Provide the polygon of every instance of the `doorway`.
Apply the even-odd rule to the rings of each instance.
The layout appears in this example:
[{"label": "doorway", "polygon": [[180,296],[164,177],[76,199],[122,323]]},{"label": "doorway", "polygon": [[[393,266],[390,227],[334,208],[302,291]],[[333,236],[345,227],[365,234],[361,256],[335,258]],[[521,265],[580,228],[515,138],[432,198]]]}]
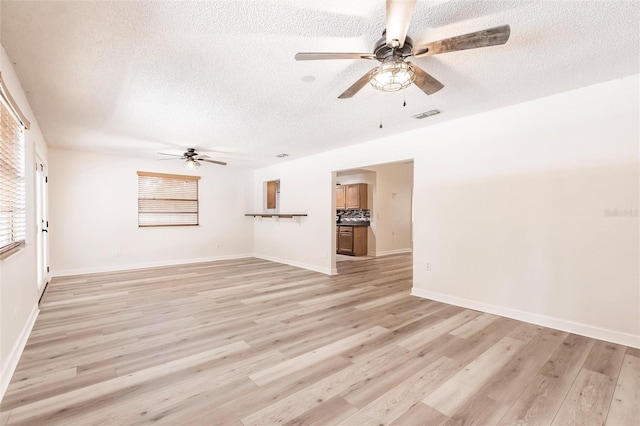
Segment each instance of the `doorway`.
[{"label": "doorway", "polygon": [[47,165],[38,157],[36,157],[36,174],[35,178],[36,190],[36,225],[37,275],[37,283],[39,295],[44,291],[45,286],[49,279],[49,233],[48,229],[49,225],[48,218],[48,182]]},{"label": "doorway", "polygon": [[[333,273],[339,273],[337,263],[348,261],[365,260],[390,255],[413,252],[413,160],[403,161],[366,166],[353,169],[335,171],[333,175],[336,220],[333,243],[336,247],[332,269]],[[350,188],[354,185],[367,188],[367,204],[365,210],[367,229],[367,249],[363,256],[354,256],[354,253],[343,253],[342,242],[355,241],[354,237],[342,236],[343,224],[349,225],[355,216],[345,203],[346,211],[340,209],[344,187]]]}]

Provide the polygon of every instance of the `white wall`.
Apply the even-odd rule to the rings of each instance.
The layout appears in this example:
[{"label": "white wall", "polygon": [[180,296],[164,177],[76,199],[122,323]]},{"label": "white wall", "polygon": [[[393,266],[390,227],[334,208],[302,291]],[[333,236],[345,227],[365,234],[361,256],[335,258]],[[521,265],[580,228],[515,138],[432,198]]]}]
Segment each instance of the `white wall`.
[{"label": "white wall", "polygon": [[[253,187],[259,188],[265,180],[281,178],[282,211],[293,210],[310,215],[299,222],[256,221],[255,230],[255,250],[259,256],[331,273],[332,256],[335,171],[366,167],[370,165],[414,158],[414,292],[420,295],[640,347],[639,228],[637,216],[606,217],[605,210],[637,210],[639,206],[639,95],[637,75],[397,135],[256,170]],[[425,262],[431,262],[431,271],[424,270]]]},{"label": "white wall", "polygon": [[[258,257],[306,268],[328,274],[332,272],[331,259],[335,264],[335,235],[334,231],[336,206],[334,192],[335,174],[305,163],[302,168],[276,167],[256,171],[254,175],[254,189],[253,212],[263,212],[265,208],[263,201],[263,183],[272,180],[280,180],[280,213],[307,213],[308,217],[295,218],[291,219],[261,218],[254,219],[254,252]],[[323,181],[325,185],[317,185]]]},{"label": "white wall", "polygon": [[412,247],[412,196],[413,174],[413,163],[402,162],[368,167],[366,169],[375,171],[376,177],[375,204],[376,208],[373,214],[376,226],[376,256],[410,251]]},{"label": "white wall", "polygon": [[[182,162],[112,156],[78,151],[49,149],[51,266],[53,276],[92,272],[127,269],[159,265],[204,261],[227,258],[250,256],[253,251],[253,219],[244,216],[253,198],[251,184],[253,175],[249,170],[205,164],[193,173],[182,167]],[[145,171],[199,175],[200,227],[169,227],[137,228],[137,171]]]},{"label": "white wall", "polygon": [[369,209],[373,210],[372,198],[370,197],[375,197],[376,174],[375,171],[366,171],[362,170],[364,171],[358,173],[348,172],[338,172],[336,178],[336,184],[345,185],[349,184],[364,183],[368,184],[368,193]]},{"label": "white wall", "polygon": [[26,188],[26,245],[23,250],[4,260],[0,260],[0,358],[1,364],[0,399],[4,394],[37,314],[37,304],[39,296],[36,274],[36,254],[35,235],[36,231],[35,206],[35,158],[36,152],[44,162],[47,158],[47,146],[18,79],[15,74],[11,62],[3,47],[0,53],[0,71],[9,91],[23,113],[31,123],[31,129],[25,132]]}]

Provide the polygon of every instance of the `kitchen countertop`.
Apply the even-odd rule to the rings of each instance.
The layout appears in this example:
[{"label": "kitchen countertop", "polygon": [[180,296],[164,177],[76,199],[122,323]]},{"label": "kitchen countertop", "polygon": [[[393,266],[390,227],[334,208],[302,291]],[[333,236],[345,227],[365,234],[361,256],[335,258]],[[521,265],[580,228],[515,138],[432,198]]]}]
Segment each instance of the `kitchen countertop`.
[{"label": "kitchen countertop", "polygon": [[370,226],[370,222],[368,221],[344,221],[340,222],[337,222],[336,225],[339,226],[351,226],[355,227],[366,226]]}]

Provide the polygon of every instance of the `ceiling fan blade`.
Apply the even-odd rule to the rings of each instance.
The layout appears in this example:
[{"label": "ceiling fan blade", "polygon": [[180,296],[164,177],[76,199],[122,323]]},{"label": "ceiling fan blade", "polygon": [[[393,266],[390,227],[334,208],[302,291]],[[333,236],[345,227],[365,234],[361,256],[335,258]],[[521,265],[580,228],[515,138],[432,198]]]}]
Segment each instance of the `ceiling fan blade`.
[{"label": "ceiling fan blade", "polygon": [[504,44],[508,41],[510,34],[510,25],[503,25],[505,26],[496,27],[463,35],[428,43],[422,46],[414,47],[413,52],[413,57],[420,57],[450,52],[477,48]]},{"label": "ceiling fan blade", "polygon": [[159,152],[157,152],[157,154],[162,155],[170,156],[180,158],[184,158],[184,156],[182,155],[171,154]]},{"label": "ceiling fan blade", "polygon": [[370,74],[374,70],[371,70],[368,72],[358,80],[337,98],[344,99],[353,97],[356,93],[360,91],[369,81]]},{"label": "ceiling fan blade", "polygon": [[295,59],[299,61],[314,60],[341,59],[376,59],[375,54],[369,53],[342,53],[320,52],[300,52],[295,55]]},{"label": "ceiling fan blade", "polygon": [[389,47],[396,47],[401,48],[404,44],[405,40],[413,13],[415,5],[415,0],[386,0],[386,42]]},{"label": "ceiling fan blade", "polygon": [[413,83],[421,89],[425,94],[430,95],[436,93],[444,87],[444,85],[429,74],[414,64],[410,62],[407,63],[413,67],[416,75]]},{"label": "ceiling fan blade", "polygon": [[211,163],[222,165],[227,165],[227,163],[225,162],[217,161],[215,160],[211,160],[203,158],[197,158],[197,161],[201,161]]},{"label": "ceiling fan blade", "polygon": [[175,160],[179,159],[182,160],[185,158],[179,158],[175,157],[177,158],[159,158],[155,160],[160,161]]}]

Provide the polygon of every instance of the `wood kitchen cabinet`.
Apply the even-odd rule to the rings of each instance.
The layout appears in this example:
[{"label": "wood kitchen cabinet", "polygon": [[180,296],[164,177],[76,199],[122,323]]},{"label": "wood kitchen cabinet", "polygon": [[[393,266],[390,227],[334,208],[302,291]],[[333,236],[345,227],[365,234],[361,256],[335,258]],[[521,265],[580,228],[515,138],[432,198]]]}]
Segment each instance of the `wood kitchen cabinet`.
[{"label": "wood kitchen cabinet", "polygon": [[353,227],[353,254],[356,256],[366,256],[368,247],[368,227],[364,226],[357,227]]},{"label": "wood kitchen cabinet", "polygon": [[367,254],[368,232],[368,226],[337,226],[337,233],[336,237],[337,253],[341,254],[357,256],[363,256]]},{"label": "wood kitchen cabinet", "polygon": [[368,209],[368,203],[367,184],[359,184],[353,184],[341,185],[336,188],[336,209],[340,210],[349,209]]},{"label": "wood kitchen cabinet", "polygon": [[345,190],[346,186],[345,185],[341,185],[336,187],[336,209],[338,210],[342,210],[346,209],[346,203]]},{"label": "wood kitchen cabinet", "polygon": [[343,226],[339,226],[340,230],[338,233],[338,253],[343,254],[350,255],[354,255],[353,246],[353,227]]}]

